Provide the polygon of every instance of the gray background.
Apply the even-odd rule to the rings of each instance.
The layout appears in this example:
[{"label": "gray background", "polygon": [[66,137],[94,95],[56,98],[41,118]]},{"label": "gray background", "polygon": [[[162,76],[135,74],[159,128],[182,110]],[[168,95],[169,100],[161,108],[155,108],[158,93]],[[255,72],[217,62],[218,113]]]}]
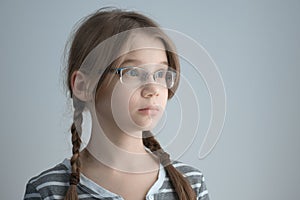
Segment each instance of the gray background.
[{"label": "gray background", "polygon": [[[300,96],[299,86],[300,62],[300,1],[255,0],[251,1],[233,0],[223,1],[219,0],[203,1],[86,1],[40,1],[36,0],[18,1],[2,0],[0,4],[0,22],[1,26],[0,39],[1,49],[0,56],[1,74],[1,129],[0,150],[2,154],[0,175],[1,179],[0,199],[21,199],[24,193],[25,185],[29,178],[54,165],[70,155],[71,147],[69,143],[70,135],[68,131],[72,116],[62,86],[60,69],[62,65],[62,57],[65,43],[74,24],[82,17],[103,6],[112,5],[139,11],[159,22],[162,26],[180,31],[190,36],[205,47],[217,64],[224,80],[227,96],[227,115],[225,125],[220,140],[210,155],[203,160],[199,160],[197,156],[203,135],[199,134],[193,144],[180,159],[202,170],[205,176],[211,199],[216,200],[242,199],[246,200],[259,199],[300,199],[299,189],[300,185],[300,144],[299,108]],[[208,100],[203,100],[203,116],[208,114],[205,104]],[[203,122],[208,123],[204,116]]]}]

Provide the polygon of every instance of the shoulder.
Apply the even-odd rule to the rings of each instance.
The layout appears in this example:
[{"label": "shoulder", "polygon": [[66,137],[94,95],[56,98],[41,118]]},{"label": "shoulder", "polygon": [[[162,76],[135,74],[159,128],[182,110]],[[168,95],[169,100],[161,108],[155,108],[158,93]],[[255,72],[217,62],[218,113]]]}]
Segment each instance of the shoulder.
[{"label": "shoulder", "polygon": [[188,177],[192,176],[201,177],[202,179],[203,175],[202,172],[197,168],[188,164],[178,161],[172,161],[172,164],[174,168],[175,168],[185,176]]},{"label": "shoulder", "polygon": [[38,198],[38,197],[42,198],[43,197],[56,196],[56,195],[60,196],[64,196],[65,193],[69,185],[69,177],[70,171],[64,163],[60,163],[55,166],[49,169],[44,171],[38,175],[34,177],[29,180],[26,186],[26,190],[25,194],[24,199]]},{"label": "shoulder", "polygon": [[207,188],[205,183],[205,179],[203,173],[197,168],[188,164],[178,161],[173,161],[172,163],[173,167],[177,169],[189,182],[191,186],[195,191],[197,195],[197,199],[209,200],[208,193]]},{"label": "shoulder", "polygon": [[69,176],[70,172],[68,168],[62,163],[60,163],[55,166],[42,172],[38,175],[32,178],[28,181],[28,183],[33,185],[37,187],[37,188],[41,188],[43,186],[47,185],[47,183],[60,182],[68,182],[69,180]]}]

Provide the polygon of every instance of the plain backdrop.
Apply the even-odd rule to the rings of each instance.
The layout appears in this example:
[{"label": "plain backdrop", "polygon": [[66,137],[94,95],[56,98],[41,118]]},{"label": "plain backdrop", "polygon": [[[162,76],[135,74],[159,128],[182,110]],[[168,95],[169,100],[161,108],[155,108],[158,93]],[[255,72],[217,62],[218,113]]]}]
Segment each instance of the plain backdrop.
[{"label": "plain backdrop", "polygon": [[[64,1],[14,0],[1,0],[0,5],[0,49],[1,127],[0,150],[2,159],[0,175],[1,179],[0,199],[22,199],[27,181],[44,170],[55,165],[71,155],[69,127],[71,123],[72,113],[63,88],[62,73],[64,47],[73,26],[79,19],[104,6],[112,6],[139,11],[158,22],[161,26],[185,33],[202,45],[207,50],[218,66],[225,85],[227,97],[227,111],[225,124],[221,137],[213,151],[203,161],[197,158],[203,135],[199,134],[180,160],[197,167],[204,173],[211,200],[292,199],[299,199],[300,177],[300,124],[300,77],[300,0],[257,0],[247,1],[241,0],[157,1],[126,0],[122,1],[101,1],[91,0],[87,1],[71,0]],[[203,116],[207,115],[207,99],[200,103]],[[204,130],[208,121],[203,117],[203,128],[198,130]]]}]

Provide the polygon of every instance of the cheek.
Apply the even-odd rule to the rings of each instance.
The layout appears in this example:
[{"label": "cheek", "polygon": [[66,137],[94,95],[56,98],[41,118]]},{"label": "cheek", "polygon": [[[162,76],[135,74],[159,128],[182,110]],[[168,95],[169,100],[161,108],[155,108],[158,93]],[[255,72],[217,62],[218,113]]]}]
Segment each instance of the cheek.
[{"label": "cheek", "polygon": [[113,91],[112,90],[111,107],[113,116],[116,123],[122,127],[124,123],[128,123],[128,119],[130,119],[130,112],[131,106],[130,108],[132,97],[132,93],[125,88],[123,87],[125,86],[120,83],[117,83]]},{"label": "cheek", "polygon": [[162,88],[164,89],[161,89],[159,97],[157,98],[157,102],[161,107],[163,110],[167,107],[166,106],[168,99],[168,89]]},{"label": "cheek", "polygon": [[110,120],[114,119],[113,118],[113,112],[121,112],[122,109],[124,109],[124,104],[126,101],[125,95],[121,92],[123,91],[118,82],[117,79],[113,79],[113,77],[106,77],[98,89],[95,98],[95,102],[96,108],[98,115],[100,114],[101,116]]},{"label": "cheek", "polygon": [[162,95],[161,102],[162,100],[162,105],[165,107],[167,103],[168,97],[168,89],[163,89],[162,93],[161,97]]},{"label": "cheek", "polygon": [[106,91],[102,89],[97,91],[97,95],[95,97],[95,104],[97,113],[102,115],[103,116],[109,116],[110,114],[109,109],[111,106],[110,102],[111,97],[110,99],[111,94]]},{"label": "cheek", "polygon": [[140,94],[137,92],[139,91],[135,92],[129,97],[129,111],[132,112],[136,107],[137,106],[140,99]]}]

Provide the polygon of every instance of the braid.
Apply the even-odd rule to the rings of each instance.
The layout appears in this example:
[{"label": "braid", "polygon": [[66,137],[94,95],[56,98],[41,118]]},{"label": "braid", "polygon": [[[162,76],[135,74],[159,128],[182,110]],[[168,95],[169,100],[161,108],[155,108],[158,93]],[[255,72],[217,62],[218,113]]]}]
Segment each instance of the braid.
[{"label": "braid", "polygon": [[196,195],[192,188],[190,184],[187,180],[171,163],[170,157],[169,154],[162,149],[159,143],[154,137],[151,132],[147,131],[143,131],[143,141],[144,145],[148,148],[159,158],[160,162],[164,167],[166,171],[170,178],[170,180],[180,200],[196,200]]},{"label": "braid", "polygon": [[73,154],[70,161],[72,171],[70,175],[70,185],[64,199],[67,200],[78,200],[77,187],[78,182],[79,184],[80,178],[80,169],[81,165],[80,160],[80,155],[79,150],[80,152],[81,138],[80,138],[82,131],[82,127],[81,127],[83,119],[82,113],[84,109],[84,104],[74,97],[73,98],[74,113],[73,122],[71,127],[72,139],[71,137],[73,147],[72,148],[72,152]]}]

